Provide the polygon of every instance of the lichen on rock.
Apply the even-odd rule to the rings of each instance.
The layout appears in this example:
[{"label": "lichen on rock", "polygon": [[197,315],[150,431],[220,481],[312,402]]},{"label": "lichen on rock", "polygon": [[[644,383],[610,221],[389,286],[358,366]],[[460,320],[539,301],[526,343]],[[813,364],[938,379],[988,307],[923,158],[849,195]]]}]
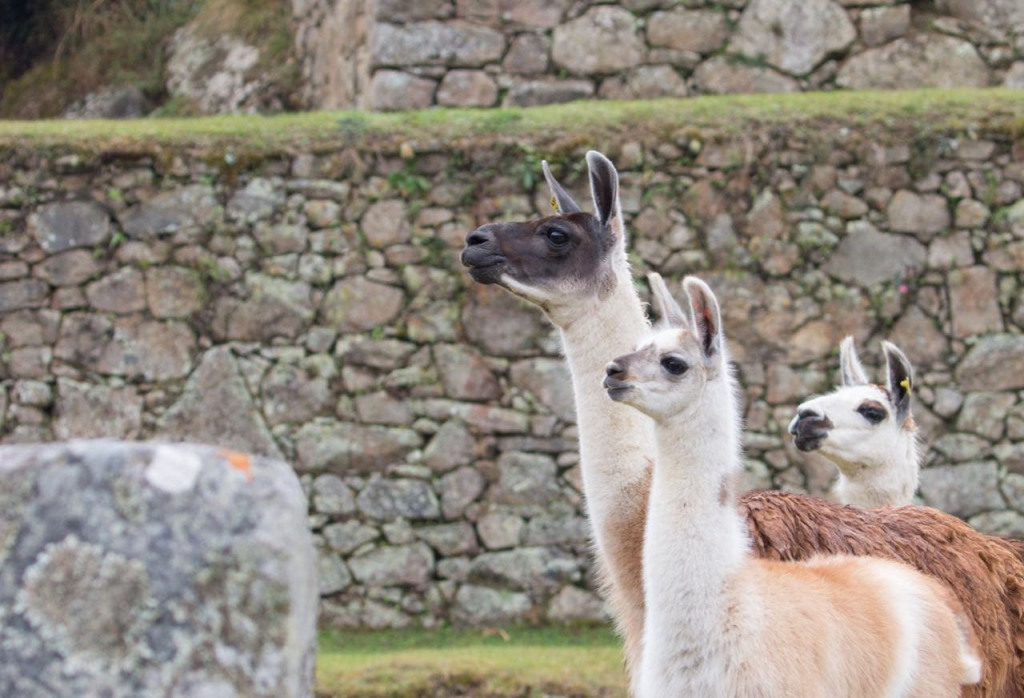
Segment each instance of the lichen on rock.
[{"label": "lichen on rock", "polygon": [[69,670],[106,671],[131,670],[145,648],[139,641],[157,613],[149,591],[149,577],[143,564],[82,541],[71,535],[46,548],[26,571],[16,607],[37,630],[42,637],[63,656]]}]

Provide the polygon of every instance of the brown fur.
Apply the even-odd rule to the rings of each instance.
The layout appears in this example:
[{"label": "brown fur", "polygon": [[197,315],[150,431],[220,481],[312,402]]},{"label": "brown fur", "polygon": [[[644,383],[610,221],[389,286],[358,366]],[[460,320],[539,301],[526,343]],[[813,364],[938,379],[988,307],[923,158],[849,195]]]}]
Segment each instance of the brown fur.
[{"label": "brown fur", "polygon": [[[906,416],[901,424],[901,428],[906,431],[911,432],[916,431],[917,427],[916,423],[912,414],[908,412]],[[890,405],[893,401],[891,392],[889,388],[883,385],[877,384],[872,385],[885,393],[889,398]],[[888,411],[885,405],[878,403],[874,403],[879,407],[886,411]]]},{"label": "brown fur", "polygon": [[878,401],[872,400],[865,400],[861,405],[876,407],[884,412],[887,412],[885,405]]},{"label": "brown fur", "polygon": [[943,582],[963,606],[979,644],[984,665],[981,683],[963,689],[963,697],[990,696],[1024,698],[1024,544],[979,533],[958,519],[934,509],[912,506],[866,510],[842,506],[812,497],[775,492],[753,492],[739,499],[740,511],[746,516],[753,550],[759,557],[778,560],[802,560],[818,554],[868,555],[902,561]]},{"label": "brown fur", "polygon": [[[613,546],[608,551],[609,564],[600,566],[600,574],[605,597],[611,607],[623,641],[627,671],[630,676],[635,676],[641,659],[644,618],[642,552],[647,515],[653,465],[650,461],[642,479],[625,488],[623,501],[636,504],[632,509],[624,512],[616,520],[607,522],[608,527],[614,529],[614,534],[605,537]],[[611,579],[612,570],[618,573],[618,579]]]},{"label": "brown fur", "polygon": [[912,414],[908,414],[902,423],[901,428],[905,431],[910,432],[914,432],[918,429],[914,418]]},{"label": "brown fur", "polygon": [[[878,696],[884,693],[886,679],[894,674],[900,650],[900,622],[891,613],[891,599],[887,598],[888,583],[879,584],[877,560],[865,557],[831,556],[798,563],[759,560],[751,582],[761,588],[770,588],[772,593],[762,596],[772,607],[765,610],[767,616],[790,619],[774,638],[779,646],[772,653],[773,671],[790,678],[805,676],[808,684],[792,693],[801,696],[820,695],[815,673],[806,668],[820,666],[826,657],[841,657],[851,670],[847,675],[848,684],[840,690],[843,696]],[[951,688],[959,685],[963,677],[960,671],[961,646],[957,639],[961,633],[955,613],[961,613],[960,605],[939,581],[925,577],[923,581],[934,606],[917,620],[920,634],[920,670],[907,695],[916,698],[930,698],[949,694]]]},{"label": "brown fur", "polygon": [[[808,680],[818,678],[808,667],[820,667],[827,657],[836,653],[835,643],[842,642],[841,654],[850,666],[860,668],[850,676],[861,683],[849,686],[851,696],[878,696],[885,687],[880,681],[893,674],[899,627],[892,615],[876,612],[887,607],[881,586],[856,566],[857,558],[829,558],[822,564],[810,563],[806,565],[783,564],[773,560],[760,560],[756,577],[762,587],[770,588],[773,593],[764,595],[765,601],[773,606],[764,612],[771,617],[792,619],[776,638],[783,645],[773,659],[774,671],[789,677],[806,676]],[[843,618],[837,629],[843,634],[840,639],[822,632],[822,628],[833,628],[833,618]],[[811,656],[794,656],[790,648],[811,649]],[[818,693],[810,683],[798,694],[810,696]],[[870,651],[865,651],[864,638],[871,638]],[[808,589],[816,589],[823,595],[807,594]],[[787,666],[779,666],[778,660],[783,658]]]}]

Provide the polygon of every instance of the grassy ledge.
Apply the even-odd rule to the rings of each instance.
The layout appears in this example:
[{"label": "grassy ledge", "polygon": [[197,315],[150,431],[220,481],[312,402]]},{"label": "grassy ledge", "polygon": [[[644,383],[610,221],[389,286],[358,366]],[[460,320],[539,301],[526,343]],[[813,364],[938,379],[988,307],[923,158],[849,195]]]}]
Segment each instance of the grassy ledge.
[{"label": "grassy ledge", "polygon": [[145,152],[167,148],[205,148],[241,144],[250,152],[274,153],[327,150],[341,147],[392,150],[407,142],[419,150],[430,150],[445,145],[472,145],[474,141],[503,140],[550,144],[581,136],[596,142],[631,140],[651,143],[674,138],[686,130],[708,130],[720,138],[739,133],[754,123],[841,125],[853,128],[869,124],[914,130],[916,134],[935,132],[1024,137],[1024,91],[1005,89],[940,90],[812,93],[726,96],[622,102],[590,101],[521,109],[433,109],[399,113],[310,112],[270,116],[241,115],[192,118],[158,118],[118,121],[0,121],[0,148],[64,147],[93,152]]},{"label": "grassy ledge", "polygon": [[496,698],[554,695],[569,697],[625,698],[626,682],[619,640],[605,627],[578,628],[514,628],[500,631],[439,629],[435,631],[322,632],[317,660],[317,695],[323,698],[404,698],[451,695]]}]

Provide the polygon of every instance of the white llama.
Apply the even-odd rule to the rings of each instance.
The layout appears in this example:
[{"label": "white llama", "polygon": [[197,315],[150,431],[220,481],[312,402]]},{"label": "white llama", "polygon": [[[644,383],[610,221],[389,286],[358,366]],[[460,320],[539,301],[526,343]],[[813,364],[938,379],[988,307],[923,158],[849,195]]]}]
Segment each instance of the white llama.
[{"label": "white llama", "polygon": [[910,504],[918,485],[920,458],[916,425],[911,412],[911,397],[914,380],[912,366],[904,354],[893,344],[883,341],[882,346],[887,368],[884,386],[870,384],[857,356],[853,338],[848,336],[840,344],[840,365],[841,387],[829,394],[813,398],[801,404],[788,429],[800,451],[818,451],[837,466],[840,474],[834,491],[839,502],[865,508]]},{"label": "white llama", "polygon": [[717,300],[705,283],[691,276],[683,282],[691,303],[691,321],[674,301],[659,275],[649,276],[655,301],[668,328],[655,332],[640,348],[609,363],[603,384],[611,400],[631,406],[654,420],[656,453],[644,547],[646,618],[638,691],[640,698],[691,696],[838,698],[959,696],[960,685],[978,682],[982,668],[970,626],[948,588],[904,564],[870,557],[831,556],[800,562],[774,562],[751,556],[746,525],[735,504],[735,484],[740,468],[741,429],[736,387],[729,363]]}]

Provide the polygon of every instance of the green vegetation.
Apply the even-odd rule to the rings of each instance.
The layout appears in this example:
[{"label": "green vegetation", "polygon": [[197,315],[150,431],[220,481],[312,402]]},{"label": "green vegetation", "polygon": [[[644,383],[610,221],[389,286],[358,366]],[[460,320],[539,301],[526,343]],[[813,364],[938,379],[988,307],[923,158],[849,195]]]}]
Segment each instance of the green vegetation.
[{"label": "green vegetation", "polygon": [[400,193],[404,198],[408,198],[414,195],[421,195],[429,191],[430,187],[430,181],[425,177],[414,173],[406,169],[401,171],[395,172],[387,176],[387,180],[390,187]]},{"label": "green vegetation", "polygon": [[0,121],[0,147],[66,145],[94,152],[116,151],[158,153],[163,146],[212,148],[236,145],[252,153],[347,148],[368,148],[425,150],[437,143],[470,145],[481,138],[519,148],[525,140],[547,153],[573,150],[581,144],[629,140],[682,143],[741,135],[753,123],[767,123],[796,128],[802,124],[818,133],[865,127],[867,136],[905,141],[935,133],[1024,135],[1024,97],[1020,90],[1001,89],[844,92],[729,96],[625,102],[591,101],[522,109],[439,109],[394,113],[312,112],[264,116],[226,116],[108,121]]},{"label": "green vegetation", "polygon": [[604,626],[562,629],[454,630],[447,628],[433,631],[329,632],[321,634],[317,662],[317,695],[326,698],[442,698],[447,695],[472,696],[479,698],[531,697],[552,694],[563,696],[618,698],[626,695],[626,680],[619,640]]},{"label": "green vegetation", "polygon": [[[194,15],[200,5],[199,0],[175,0],[167,2],[148,0],[46,0],[33,7],[31,16],[22,19],[31,35],[20,39],[36,46],[36,59],[24,73],[10,77],[5,86],[0,80],[0,114],[24,118],[39,118],[60,113],[75,100],[104,85],[136,85],[151,99],[159,100],[163,93],[166,38]],[[16,41],[8,49],[15,52],[18,45]]]},{"label": "green vegetation", "polygon": [[102,86],[136,85],[153,105],[161,105],[161,114],[188,115],[194,107],[179,100],[168,101],[165,86],[167,78],[165,70],[169,40],[176,30],[194,18],[199,32],[207,38],[230,34],[260,48],[260,63],[255,69],[267,75],[279,102],[288,106],[293,98],[289,91],[297,82],[297,68],[292,53],[290,3],[273,0],[35,0],[12,16],[10,23],[0,29],[0,116],[33,119],[62,114],[70,104]]}]

